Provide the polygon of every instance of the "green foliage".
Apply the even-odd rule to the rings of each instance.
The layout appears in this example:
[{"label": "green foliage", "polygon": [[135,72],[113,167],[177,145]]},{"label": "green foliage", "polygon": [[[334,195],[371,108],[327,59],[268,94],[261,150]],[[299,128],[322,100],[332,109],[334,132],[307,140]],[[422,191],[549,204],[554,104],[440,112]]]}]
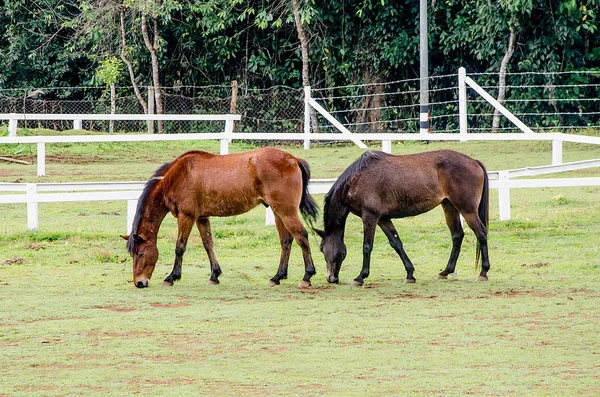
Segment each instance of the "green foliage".
[{"label": "green foliage", "polygon": [[123,62],[119,59],[115,57],[108,57],[100,63],[99,67],[96,71],[96,76],[99,82],[104,85],[109,86],[115,84],[118,80],[121,73],[120,69],[123,67]]},{"label": "green foliage", "polygon": [[[15,0],[0,5],[0,29],[5,33],[0,38],[0,87],[88,85],[95,83],[96,70],[102,70],[101,63],[122,52],[118,13],[124,10],[128,46],[123,51],[131,61],[137,80],[143,84],[150,83],[149,57],[141,38],[139,20],[141,12],[157,20],[159,32],[159,64],[164,86],[222,84],[235,79],[249,87],[267,87],[278,85],[301,86],[301,60],[295,23],[287,1],[259,2],[255,0],[212,0],[206,1],[156,0],[112,0],[104,2],[53,0],[25,8],[25,0]],[[465,66],[470,73],[497,72],[507,44],[508,32],[513,29],[518,33],[518,47],[509,65],[509,71],[557,71],[600,68],[599,1],[549,0],[541,3],[530,0],[507,1],[446,0],[433,2],[429,12],[429,29],[430,67],[435,74],[455,73],[459,66]],[[388,2],[377,0],[358,1],[300,1],[301,20],[310,41],[310,73],[313,86],[335,86],[384,80],[397,80],[417,77],[419,40],[418,3],[413,1]]]}]

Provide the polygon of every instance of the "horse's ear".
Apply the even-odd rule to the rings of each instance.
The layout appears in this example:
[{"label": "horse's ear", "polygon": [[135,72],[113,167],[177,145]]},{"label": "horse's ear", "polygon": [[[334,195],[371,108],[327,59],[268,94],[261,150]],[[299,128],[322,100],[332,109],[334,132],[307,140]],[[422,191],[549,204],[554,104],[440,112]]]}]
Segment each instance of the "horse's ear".
[{"label": "horse's ear", "polygon": [[317,235],[323,239],[324,239],[326,235],[324,231],[322,230],[318,230],[320,229],[313,228],[313,230]]},{"label": "horse's ear", "polygon": [[129,239],[129,235],[121,235],[120,237],[125,240],[128,240]]},{"label": "horse's ear", "polygon": [[145,242],[146,240],[143,236],[135,234],[136,235],[133,235],[134,240],[137,244],[141,244]]}]

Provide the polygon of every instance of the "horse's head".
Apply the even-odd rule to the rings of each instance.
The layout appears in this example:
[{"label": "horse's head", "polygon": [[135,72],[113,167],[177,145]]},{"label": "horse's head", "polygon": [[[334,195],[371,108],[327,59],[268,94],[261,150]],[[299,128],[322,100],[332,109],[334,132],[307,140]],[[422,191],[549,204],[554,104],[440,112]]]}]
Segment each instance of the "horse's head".
[{"label": "horse's head", "polygon": [[148,287],[150,280],[159,256],[158,250],[156,244],[138,235],[133,235],[129,236],[120,236],[128,241],[128,249],[133,258],[133,282],[136,287],[141,288]]},{"label": "horse's head", "polygon": [[320,249],[325,258],[327,271],[326,278],[329,283],[339,283],[339,273],[341,265],[345,258],[347,251],[343,239],[343,235],[339,237],[336,233],[328,234],[321,230],[315,229],[314,230],[322,239],[320,246]]}]

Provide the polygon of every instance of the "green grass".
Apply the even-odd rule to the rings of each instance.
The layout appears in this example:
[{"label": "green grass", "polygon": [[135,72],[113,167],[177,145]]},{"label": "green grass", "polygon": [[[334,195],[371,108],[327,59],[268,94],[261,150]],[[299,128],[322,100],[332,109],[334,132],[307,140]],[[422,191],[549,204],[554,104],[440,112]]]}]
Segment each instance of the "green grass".
[{"label": "green grass", "polygon": [[[511,221],[499,222],[496,191],[491,191],[490,255],[492,267],[489,283],[474,283],[475,238],[467,229],[457,275],[444,282],[434,278],[447,262],[451,244],[440,208],[420,216],[394,222],[416,269],[416,285],[401,284],[406,273],[382,233],[377,231],[370,276],[362,289],[347,285],[360,272],[362,237],[361,220],[351,215],[347,229],[348,256],[342,267],[340,285],[327,285],[317,237],[310,235],[317,271],[311,289],[301,290],[296,287],[303,274],[300,249],[293,247],[288,281],[270,288],[266,281],[275,274],[280,253],[275,227],[265,227],[263,207],[237,217],[212,219],[217,256],[224,272],[219,286],[208,286],[209,265],[197,231],[192,234],[184,260],[183,279],[170,288],[160,287],[160,282],[171,270],[176,232],[175,219],[167,216],[159,235],[160,258],[149,289],[137,290],[131,283],[131,260],[119,235],[125,232],[125,202],[40,204],[40,232],[27,231],[25,205],[1,205],[0,240],[0,396],[216,395],[441,396],[573,395],[596,396],[600,394],[599,316],[600,286],[600,188],[511,189]],[[0,163],[0,181],[145,180],[162,163],[193,147],[218,151],[218,143],[177,142],[139,145],[121,144],[103,150],[91,144],[48,149],[47,177],[35,178],[35,167]],[[394,143],[393,153],[410,153],[445,147],[460,150],[481,160],[492,170],[551,164],[551,143],[498,142],[494,143]],[[287,145],[285,149],[309,161],[315,178],[335,177],[363,151],[350,145],[317,145],[309,151]],[[565,162],[600,157],[598,147],[564,144]],[[249,150],[250,144],[234,144],[230,151]],[[597,176],[597,170],[586,170],[571,175]],[[63,156],[64,161],[53,161],[51,155]]]}]

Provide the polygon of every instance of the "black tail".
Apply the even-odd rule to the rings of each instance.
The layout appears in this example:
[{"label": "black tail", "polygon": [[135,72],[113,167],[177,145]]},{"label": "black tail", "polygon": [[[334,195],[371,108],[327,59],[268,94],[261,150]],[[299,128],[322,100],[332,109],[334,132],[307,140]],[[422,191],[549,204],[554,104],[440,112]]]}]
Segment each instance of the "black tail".
[{"label": "black tail", "polygon": [[[481,224],[485,227],[483,229],[486,236],[488,232],[489,218],[489,180],[487,172],[485,166],[481,162],[477,160],[477,162],[482,169],[484,173],[484,182],[482,194],[479,205],[478,209],[478,213]],[[478,266],[481,253],[479,242],[477,243],[476,260],[476,267]]]},{"label": "black tail", "polygon": [[302,174],[303,188],[301,200],[300,205],[300,211],[305,221],[312,227],[313,222],[317,219],[319,212],[319,208],[315,201],[310,194],[308,188],[310,177],[310,169],[309,165],[306,161],[302,159],[298,159],[298,164],[301,170]]}]

